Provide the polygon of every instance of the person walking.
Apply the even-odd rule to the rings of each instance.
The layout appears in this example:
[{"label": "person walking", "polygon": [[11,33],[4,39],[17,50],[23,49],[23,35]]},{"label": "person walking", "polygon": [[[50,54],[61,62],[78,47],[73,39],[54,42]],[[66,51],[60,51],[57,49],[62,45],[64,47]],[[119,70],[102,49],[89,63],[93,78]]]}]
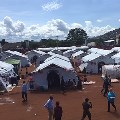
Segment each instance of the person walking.
[{"label": "person walking", "polygon": [[104,81],[104,86],[103,84],[104,88],[104,95],[102,96],[106,97],[107,92],[108,94],[108,90],[109,86],[111,86],[108,80],[109,80],[106,74]]},{"label": "person walking", "polygon": [[86,97],[85,102],[82,103],[83,109],[83,115],[81,120],[83,120],[87,117],[85,116],[88,116],[88,119],[91,120],[91,114],[89,110],[91,107],[92,109],[92,103],[88,101],[90,100],[87,98]]},{"label": "person walking", "polygon": [[59,102],[57,100],[56,105],[56,107],[54,109],[54,113],[53,118],[56,120],[61,120],[63,111],[61,106],[59,106]]},{"label": "person walking", "polygon": [[25,81],[23,81],[22,88],[22,95],[23,101],[22,102],[28,101],[27,100],[27,85]]},{"label": "person walking", "polygon": [[65,91],[65,82],[63,76],[62,76],[61,80],[61,84],[60,84],[62,92],[63,92],[64,95]]},{"label": "person walking", "polygon": [[115,94],[112,89],[113,88],[110,88],[107,96],[108,104],[108,112],[110,112],[110,103],[114,108],[116,112],[116,107],[114,103],[115,99]]},{"label": "person walking", "polygon": [[78,90],[82,90],[83,88],[82,81],[80,77],[78,76],[77,88]]},{"label": "person walking", "polygon": [[53,98],[54,97],[50,96],[46,103],[45,102],[44,106],[48,111],[48,120],[53,120],[53,113],[54,105]]}]

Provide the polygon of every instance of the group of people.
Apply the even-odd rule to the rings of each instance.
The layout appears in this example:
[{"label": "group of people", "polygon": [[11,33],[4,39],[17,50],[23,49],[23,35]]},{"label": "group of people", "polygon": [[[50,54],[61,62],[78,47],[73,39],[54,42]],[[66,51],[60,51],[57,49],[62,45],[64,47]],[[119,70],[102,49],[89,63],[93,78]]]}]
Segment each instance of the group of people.
[{"label": "group of people", "polygon": [[[45,102],[44,106],[48,111],[48,120],[53,120],[53,119],[57,120],[61,120],[63,111],[61,106],[60,105],[59,101],[56,101],[56,105],[54,108],[54,103],[53,98],[54,97],[50,96],[46,103]],[[104,94],[102,94],[106,97],[107,97],[108,106],[108,110],[106,111],[110,112],[110,106],[111,104],[114,108],[116,112],[116,107],[114,103],[115,103],[115,98],[116,96],[112,89],[111,84],[110,76],[108,77],[107,78],[107,74],[104,79],[103,88],[101,91],[102,93],[104,90]],[[82,102],[83,110],[83,114],[81,120],[84,120],[87,115],[89,119],[90,120],[91,120],[91,114],[89,109],[92,108],[92,103],[88,101],[90,100],[87,97],[83,103]],[[22,86],[22,94],[23,102],[27,102],[27,84],[24,80]],[[62,83],[61,81],[62,87],[64,86],[64,81],[62,78]],[[80,81],[81,81],[79,77],[78,79]],[[61,88],[63,89],[65,88],[63,88]]]},{"label": "group of people", "polygon": [[63,78],[62,76],[61,83],[61,89],[64,93],[67,88],[67,90],[71,89],[75,89],[82,90],[82,79],[81,81],[80,77],[78,77],[78,81],[76,82],[74,78],[73,80],[69,79],[69,80],[65,82]]},{"label": "group of people", "polygon": [[101,92],[105,91],[104,92],[103,96],[106,97],[107,97],[108,105],[108,112],[110,112],[110,106],[111,104],[114,108],[116,112],[116,107],[114,103],[115,102],[115,98],[116,96],[114,91],[113,93],[111,82],[111,78],[109,74],[109,76],[105,75],[104,79],[102,80],[104,80],[103,85],[103,90],[102,88]]},{"label": "group of people", "polygon": [[48,113],[48,120],[53,120],[53,119],[57,120],[61,120],[63,111],[61,106],[60,105],[59,101],[56,101],[56,105],[54,108],[54,103],[53,98],[54,97],[50,96],[46,103],[45,102],[44,107],[47,109]]},{"label": "group of people", "polygon": [[[61,120],[62,118],[63,109],[62,108],[60,105],[59,101],[56,102],[56,106],[54,107],[53,97],[51,96],[50,96],[46,103],[45,102],[44,107],[47,109],[48,113],[48,120],[53,120],[53,119],[57,120]],[[92,108],[92,103],[88,101],[90,100],[87,98],[84,99],[86,100],[82,103],[83,109],[83,114],[81,120],[83,120],[87,117],[85,116],[88,116],[89,120],[91,120],[91,114],[89,109]]]}]

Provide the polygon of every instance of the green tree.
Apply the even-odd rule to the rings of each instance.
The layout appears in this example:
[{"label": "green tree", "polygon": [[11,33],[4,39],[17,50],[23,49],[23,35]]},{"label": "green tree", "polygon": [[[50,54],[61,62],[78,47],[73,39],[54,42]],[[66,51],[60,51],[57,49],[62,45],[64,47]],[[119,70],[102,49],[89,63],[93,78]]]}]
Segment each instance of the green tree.
[{"label": "green tree", "polygon": [[68,41],[73,45],[79,45],[77,46],[82,45],[84,44],[86,39],[87,39],[87,35],[86,31],[82,30],[84,29],[78,28],[74,28],[76,29],[71,29],[68,34],[67,37],[66,41],[67,40]]},{"label": "green tree", "polygon": [[6,43],[5,39],[2,39],[1,44],[2,46]]}]

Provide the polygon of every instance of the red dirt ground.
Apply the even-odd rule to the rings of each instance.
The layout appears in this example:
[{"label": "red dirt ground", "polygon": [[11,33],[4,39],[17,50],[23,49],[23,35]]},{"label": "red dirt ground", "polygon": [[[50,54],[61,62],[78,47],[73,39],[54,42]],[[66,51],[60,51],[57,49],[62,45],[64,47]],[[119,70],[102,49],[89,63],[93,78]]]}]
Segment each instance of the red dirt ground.
[{"label": "red dirt ground", "polygon": [[[115,112],[113,108],[111,106],[111,111],[109,114],[107,111],[107,99],[104,97],[103,96],[100,91],[102,88],[102,81],[99,75],[89,75],[87,76],[88,80],[96,81],[95,82],[97,83],[90,85],[84,85],[84,88],[86,88],[82,91],[70,91],[65,93],[67,94],[63,95],[63,94],[59,92],[49,93],[51,92],[33,93],[28,92],[28,103],[22,103],[21,92],[21,88],[19,87],[15,87],[12,92],[7,93],[3,95],[0,95],[0,101],[2,97],[3,98],[8,98],[12,99],[15,103],[11,104],[8,101],[6,104],[2,105],[0,103],[0,120],[47,120],[47,115],[48,117],[47,111],[43,106],[46,101],[49,97],[51,95],[53,95],[54,99],[54,101],[60,101],[60,103],[63,108],[63,116],[62,120],[80,120],[82,115],[82,103],[87,96],[93,104],[93,108],[91,109],[92,119],[93,120],[120,120],[120,103],[119,105],[120,99],[120,84],[118,83],[112,83],[113,87],[113,89],[116,93],[116,99],[115,103],[117,107],[117,111]],[[24,71],[25,70],[21,71],[24,72]],[[20,82],[19,85],[21,85]]]}]

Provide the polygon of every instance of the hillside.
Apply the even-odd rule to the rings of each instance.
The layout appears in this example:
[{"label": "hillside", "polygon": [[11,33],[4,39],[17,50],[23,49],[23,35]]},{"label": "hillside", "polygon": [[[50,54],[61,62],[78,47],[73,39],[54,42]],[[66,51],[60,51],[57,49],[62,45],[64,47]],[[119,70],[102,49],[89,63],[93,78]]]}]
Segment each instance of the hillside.
[{"label": "hillside", "polygon": [[107,33],[106,33],[103,35],[102,35],[95,37],[91,38],[91,40],[97,40],[95,39],[99,40],[100,40],[100,39],[104,41],[107,40],[114,39],[115,40],[116,39],[116,35],[120,35],[120,28],[116,29]]}]

